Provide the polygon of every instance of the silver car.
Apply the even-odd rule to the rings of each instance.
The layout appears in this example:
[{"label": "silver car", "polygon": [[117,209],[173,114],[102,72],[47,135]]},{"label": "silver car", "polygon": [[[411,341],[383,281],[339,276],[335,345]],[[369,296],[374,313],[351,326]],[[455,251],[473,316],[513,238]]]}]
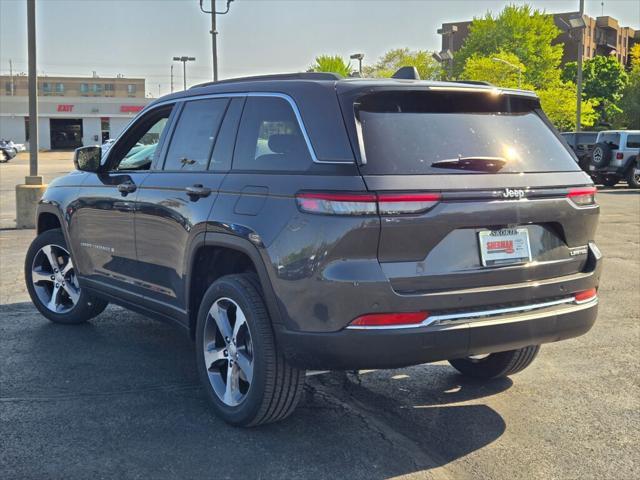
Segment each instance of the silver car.
[{"label": "silver car", "polygon": [[599,132],[596,140],[596,144],[593,150],[589,172],[596,183],[600,183],[610,187],[616,184],[624,178],[631,188],[640,188],[640,161],[638,157],[640,150],[640,130],[609,130]]}]

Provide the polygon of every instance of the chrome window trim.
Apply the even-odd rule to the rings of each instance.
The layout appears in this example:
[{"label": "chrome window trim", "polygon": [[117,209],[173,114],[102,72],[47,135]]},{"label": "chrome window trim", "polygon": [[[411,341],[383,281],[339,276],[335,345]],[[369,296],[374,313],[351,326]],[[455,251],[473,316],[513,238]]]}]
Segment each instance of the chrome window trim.
[{"label": "chrome window trim", "polygon": [[288,102],[295,116],[304,139],[313,163],[322,164],[353,165],[355,162],[344,162],[321,160],[317,157],[298,107],[294,99],[287,94],[276,92],[233,92],[229,93],[217,93],[196,95],[163,101],[153,105],[153,108],[169,103],[180,103],[197,100],[212,98],[235,98],[258,97],[266,97],[279,98]]},{"label": "chrome window trim", "polygon": [[513,307],[471,312],[466,312],[430,316],[419,324],[399,325],[365,326],[349,325],[345,329],[356,330],[388,330],[431,327],[463,324],[474,321],[493,320],[502,315],[513,313],[528,313],[533,311],[560,305],[570,305],[570,307],[562,311],[553,311],[552,314],[567,313],[593,307],[598,303],[598,297],[597,296],[581,301],[576,301],[574,297],[568,297],[557,300]]}]

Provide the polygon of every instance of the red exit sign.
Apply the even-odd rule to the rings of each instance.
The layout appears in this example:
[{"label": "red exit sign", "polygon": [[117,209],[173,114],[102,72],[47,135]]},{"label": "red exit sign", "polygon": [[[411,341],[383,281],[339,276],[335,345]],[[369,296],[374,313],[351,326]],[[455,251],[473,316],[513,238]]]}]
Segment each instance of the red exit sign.
[{"label": "red exit sign", "polygon": [[59,104],[57,107],[57,111],[60,112],[72,112],[74,107],[74,105],[72,104]]},{"label": "red exit sign", "polygon": [[121,105],[120,110],[120,112],[125,113],[136,113],[142,110],[144,106],[132,105]]}]

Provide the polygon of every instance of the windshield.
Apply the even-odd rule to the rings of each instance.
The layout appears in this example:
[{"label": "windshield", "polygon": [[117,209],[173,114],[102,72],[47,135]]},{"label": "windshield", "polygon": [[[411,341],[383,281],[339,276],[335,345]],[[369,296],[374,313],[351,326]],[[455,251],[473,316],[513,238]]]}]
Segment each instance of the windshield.
[{"label": "windshield", "polygon": [[436,174],[485,173],[498,171],[502,173],[576,171],[577,167],[571,155],[552,131],[527,101],[488,93],[472,93],[387,92],[370,95],[355,106],[361,129],[361,141],[366,159],[361,171],[367,174]]}]

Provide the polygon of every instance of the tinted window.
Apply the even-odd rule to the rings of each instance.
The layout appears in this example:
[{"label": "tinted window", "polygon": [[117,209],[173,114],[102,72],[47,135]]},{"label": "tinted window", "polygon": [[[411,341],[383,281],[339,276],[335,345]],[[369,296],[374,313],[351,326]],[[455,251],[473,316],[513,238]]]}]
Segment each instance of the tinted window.
[{"label": "tinted window", "polygon": [[630,148],[640,148],[640,135],[629,135],[627,138],[627,147]]},{"label": "tinted window", "polygon": [[147,114],[135,123],[127,132],[123,138],[112,147],[109,152],[109,163],[114,166],[116,170],[146,170],[150,168],[156,155],[159,154],[157,147],[162,137],[165,132],[172,107],[164,107]]},{"label": "tinted window", "polygon": [[599,142],[604,143],[608,145],[613,149],[618,149],[620,140],[619,134],[615,133],[602,133],[599,138]]},{"label": "tinted window", "polygon": [[190,101],[185,104],[170,142],[164,166],[164,170],[206,170],[217,133],[229,99],[206,99],[202,100]]},{"label": "tinted window", "polygon": [[239,123],[245,99],[243,98],[233,98],[231,100],[217,138],[215,144],[209,167],[210,170],[217,171],[228,171],[231,167],[234,148]]},{"label": "tinted window", "polygon": [[535,110],[536,105],[529,100],[488,93],[463,93],[392,92],[368,95],[355,106],[361,125],[361,134],[367,163],[361,169],[368,174],[433,174],[484,173],[488,171],[517,172],[574,171],[578,168],[571,155]]},{"label": "tinted window", "polygon": [[289,171],[296,171],[307,170],[312,162],[307,145],[300,129],[298,122],[290,104],[285,99],[274,97],[247,97],[238,134],[233,165],[234,170]]}]

